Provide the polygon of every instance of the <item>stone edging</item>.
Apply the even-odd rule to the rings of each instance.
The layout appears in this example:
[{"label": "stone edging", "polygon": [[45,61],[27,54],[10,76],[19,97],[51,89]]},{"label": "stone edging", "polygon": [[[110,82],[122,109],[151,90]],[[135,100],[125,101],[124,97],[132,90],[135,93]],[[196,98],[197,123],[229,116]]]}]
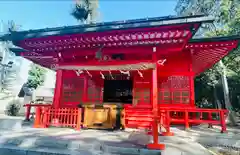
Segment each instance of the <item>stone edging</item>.
[{"label": "stone edging", "polygon": [[82,150],[84,149],[75,149],[77,150],[71,149],[56,149],[50,148],[52,149],[46,148],[22,148],[15,146],[2,145],[1,147],[0,145],[0,154],[6,154],[17,153],[21,153],[21,155],[28,155],[31,153],[37,153],[47,155],[47,154],[51,155],[55,154],[60,155],[73,155],[81,153],[81,154],[88,155],[92,155],[96,154],[97,155],[101,154],[108,155],[120,154],[131,155],[159,155],[160,151],[158,150],[139,149],[133,148],[126,148],[111,146],[103,146],[101,150],[91,151],[87,150],[89,149]]}]

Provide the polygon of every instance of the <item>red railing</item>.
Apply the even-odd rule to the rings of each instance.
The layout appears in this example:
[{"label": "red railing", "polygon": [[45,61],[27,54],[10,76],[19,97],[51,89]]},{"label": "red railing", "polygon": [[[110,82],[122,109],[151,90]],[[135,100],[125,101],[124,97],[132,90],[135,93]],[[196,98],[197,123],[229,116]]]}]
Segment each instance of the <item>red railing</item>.
[{"label": "red railing", "polygon": [[[170,136],[174,134],[170,132],[170,124],[173,122],[182,122],[185,124],[185,128],[189,128],[189,123],[196,123],[203,124],[201,123],[216,124],[220,124],[222,128],[222,132],[226,132],[226,125],[225,120],[227,112],[227,110],[211,109],[206,109],[188,108],[184,109],[178,108],[171,108],[167,107],[169,108],[159,108],[157,117],[153,117],[151,124],[152,124],[152,131],[150,132],[153,137],[153,143],[148,144],[147,147],[150,148],[158,149],[160,148],[164,148],[164,144],[160,144],[158,136],[159,136],[159,132],[166,136]],[[180,118],[178,119],[169,117],[171,116],[170,114],[171,112],[178,113],[183,113],[184,117],[185,118]],[[213,119],[212,115],[216,113],[215,118],[217,115],[219,119]],[[196,115],[196,113],[200,115],[199,120]],[[206,114],[206,119],[202,119],[204,118],[203,114]],[[161,128],[162,127],[164,127],[165,131],[163,132]],[[189,115],[191,113],[193,114],[190,118]],[[158,129],[160,125],[160,132]]]},{"label": "red railing", "polygon": [[[188,129],[191,123],[192,124],[204,124],[215,125],[219,125],[222,127],[222,131],[220,132],[226,132],[226,125],[225,121],[227,114],[228,111],[224,109],[209,109],[191,108],[160,108],[160,111],[165,111],[165,114],[170,116],[172,117],[167,117],[165,121],[167,122],[167,124],[175,123],[179,123],[184,124],[186,129]],[[182,117],[174,117],[173,114],[175,113],[179,115],[177,116],[184,116]]]},{"label": "red railing", "polygon": [[[226,126],[225,119],[227,115],[227,110],[221,109],[210,109],[188,108],[184,108],[164,107],[160,107],[158,111],[158,117],[155,119],[158,119],[160,129],[160,133],[164,135],[172,135],[171,131],[170,133],[170,128],[171,124],[180,124],[184,125],[187,130],[191,125],[205,124],[214,125],[219,125],[223,128],[221,132],[226,132]],[[143,107],[135,106],[137,107],[130,106],[126,106],[124,107],[125,111],[124,114],[125,122],[125,126],[128,128],[142,128],[151,129],[153,120],[152,108],[148,107]]]},{"label": "red railing", "polygon": [[159,131],[162,135],[166,136],[170,136],[173,135],[170,131],[170,123],[171,125],[170,118],[171,120],[170,112],[168,111],[159,109],[158,113],[159,113],[158,119],[159,124],[158,126],[160,127],[160,131]]},{"label": "red railing", "polygon": [[80,108],[60,108],[56,109],[51,107],[42,107],[38,106],[37,108],[36,106],[36,115],[34,123],[34,127],[37,128],[45,128],[50,126],[63,127],[69,127],[74,128],[78,130],[80,130],[82,122],[82,109]]},{"label": "red railing", "polygon": [[[161,107],[158,110],[158,116],[153,119],[152,108],[148,107],[138,106],[135,107],[131,106],[124,106],[124,112],[123,116],[125,121],[125,127],[130,128],[139,128],[152,129],[152,123],[156,118],[160,128],[160,132],[164,135],[172,135],[170,128],[171,124],[183,124],[187,130],[192,124],[203,124],[216,125],[220,125],[222,128],[221,132],[226,132],[226,126],[225,119],[227,115],[227,110],[219,109],[210,109],[188,108]],[[29,107],[33,106],[37,109],[35,111],[36,115],[34,123],[34,127],[47,127],[52,126],[65,127],[69,127],[79,129],[81,128],[82,116],[82,109],[78,108],[60,108],[56,109],[52,107],[48,107],[51,105],[34,104],[36,105],[26,105]]]},{"label": "red railing", "polygon": [[32,107],[50,107],[53,105],[51,104],[26,104],[22,106],[26,107],[25,114],[25,120],[30,120],[31,110]]}]

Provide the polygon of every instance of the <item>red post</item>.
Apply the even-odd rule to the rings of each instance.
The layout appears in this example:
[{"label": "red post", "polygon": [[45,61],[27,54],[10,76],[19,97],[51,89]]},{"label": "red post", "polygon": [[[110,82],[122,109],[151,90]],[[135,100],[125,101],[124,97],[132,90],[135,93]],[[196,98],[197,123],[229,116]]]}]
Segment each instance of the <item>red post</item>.
[{"label": "red post", "polygon": [[165,113],[166,117],[165,115],[165,125],[164,123],[166,131],[167,132],[162,132],[162,135],[165,136],[173,136],[174,135],[170,130],[171,117],[170,116],[170,111],[166,110]]},{"label": "red post", "polygon": [[158,129],[158,88],[157,71],[157,60],[156,47],[153,47],[153,56],[152,60],[156,62],[156,66],[152,71],[152,87],[151,98],[153,113],[153,121],[152,128],[153,138],[153,142],[152,144],[148,144],[147,147],[150,149],[158,149],[162,150],[165,149],[165,145],[163,144],[159,144],[158,139],[159,134]]},{"label": "red post", "polygon": [[47,123],[48,119],[48,114],[49,108],[47,107],[43,107],[43,112],[42,110],[43,118],[43,128],[46,128],[48,125],[48,121]]},{"label": "red post", "polygon": [[223,133],[227,132],[225,119],[224,115],[224,111],[222,109],[220,112],[220,116],[221,126],[222,128],[221,133]]},{"label": "red post", "polygon": [[60,106],[62,89],[62,85],[63,81],[62,83],[63,77],[62,79],[63,73],[63,71],[61,70],[57,70],[56,75],[56,81],[54,93],[53,106],[55,108],[59,108]]},{"label": "red post", "polygon": [[188,130],[189,128],[189,114],[187,110],[185,110],[185,130]]},{"label": "red post", "polygon": [[82,121],[81,123],[82,119],[82,116],[81,118],[82,113],[82,109],[80,108],[79,107],[77,114],[77,121],[76,130],[80,130],[81,128],[81,127]]},{"label": "red post", "polygon": [[41,107],[37,106],[36,107],[35,114],[34,127],[35,128],[40,128],[41,126]]},{"label": "red post", "polygon": [[[210,112],[208,112],[208,118],[211,122],[212,118],[212,113]],[[210,123],[209,122],[208,128],[213,128],[212,124]]]},{"label": "red post", "polygon": [[87,102],[88,98],[88,78],[86,77],[84,77],[84,86],[83,90],[84,88],[83,93],[83,101],[86,102]]},{"label": "red post", "polygon": [[30,121],[30,117],[31,109],[31,105],[25,105],[26,107],[25,119],[26,121]]},{"label": "red post", "polygon": [[195,97],[194,84],[194,77],[193,72],[192,57],[192,53],[193,55],[192,51],[189,51],[189,73],[190,71],[189,79],[190,93],[190,104],[191,106],[195,106],[195,102],[193,101],[195,101]]}]

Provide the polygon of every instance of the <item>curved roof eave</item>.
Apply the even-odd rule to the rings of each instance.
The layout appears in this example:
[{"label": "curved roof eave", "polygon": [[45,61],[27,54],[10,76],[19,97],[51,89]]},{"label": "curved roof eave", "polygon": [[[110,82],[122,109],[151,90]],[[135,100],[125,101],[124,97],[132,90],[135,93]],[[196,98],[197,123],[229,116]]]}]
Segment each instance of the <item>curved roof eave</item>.
[{"label": "curved roof eave", "polygon": [[140,28],[152,27],[168,25],[173,25],[180,24],[209,22],[213,22],[214,19],[212,17],[200,15],[195,15],[197,16],[174,17],[171,16],[163,17],[148,18],[132,20],[121,21],[111,22],[107,22],[92,24],[79,25],[75,26],[70,26],[51,28],[40,29],[36,30],[20,31],[14,31],[1,37],[0,36],[0,40],[12,40],[13,42],[32,38],[37,38],[56,35],[66,35],[78,33],[94,32],[99,31],[99,32],[104,31],[119,30],[123,29]]},{"label": "curved roof eave", "polygon": [[200,38],[192,39],[188,42],[191,43],[206,42],[216,42],[220,41],[218,42],[223,41],[238,40],[240,40],[240,35],[234,35],[232,36],[222,36],[212,37]]}]

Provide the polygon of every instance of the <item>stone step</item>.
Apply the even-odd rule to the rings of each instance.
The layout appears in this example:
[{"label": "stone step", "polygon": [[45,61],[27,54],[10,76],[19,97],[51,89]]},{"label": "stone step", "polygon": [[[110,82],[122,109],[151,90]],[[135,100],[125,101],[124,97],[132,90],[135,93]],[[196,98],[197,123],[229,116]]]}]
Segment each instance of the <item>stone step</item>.
[{"label": "stone step", "polygon": [[114,146],[106,146],[99,148],[94,148],[90,147],[90,145],[87,147],[83,147],[82,145],[81,149],[76,149],[78,148],[72,149],[65,149],[58,147],[57,148],[51,147],[47,147],[45,144],[45,147],[32,147],[28,148],[26,147],[22,147],[15,145],[7,144],[3,144],[5,145],[0,145],[0,154],[20,155],[55,155],[53,154],[60,155],[159,155],[162,153],[158,150],[139,149],[135,148],[126,148]]}]

